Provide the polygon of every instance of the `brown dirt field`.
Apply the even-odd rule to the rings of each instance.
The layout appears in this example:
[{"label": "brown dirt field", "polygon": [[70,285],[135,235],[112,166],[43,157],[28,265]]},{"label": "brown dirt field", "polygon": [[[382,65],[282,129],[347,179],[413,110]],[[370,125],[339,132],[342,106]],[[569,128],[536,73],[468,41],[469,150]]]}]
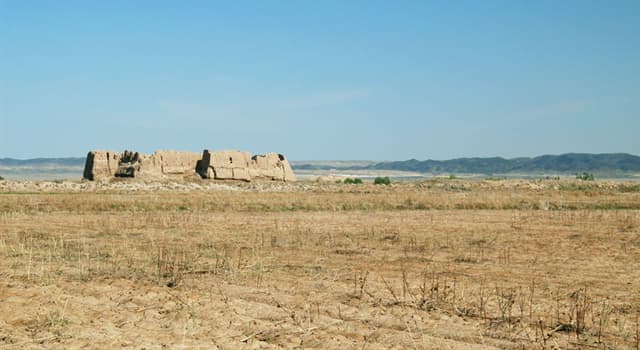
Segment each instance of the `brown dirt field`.
[{"label": "brown dirt field", "polygon": [[381,186],[302,183],[290,184],[202,184],[142,183],[0,182],[0,349],[130,348],[135,349],[246,349],[299,348],[353,349],[640,349],[640,184],[619,182],[435,180]]}]

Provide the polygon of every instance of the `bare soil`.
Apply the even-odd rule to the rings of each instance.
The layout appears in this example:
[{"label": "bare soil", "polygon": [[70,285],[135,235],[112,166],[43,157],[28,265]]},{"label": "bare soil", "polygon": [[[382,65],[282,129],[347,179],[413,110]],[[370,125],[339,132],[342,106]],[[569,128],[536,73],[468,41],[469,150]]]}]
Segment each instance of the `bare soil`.
[{"label": "bare soil", "polygon": [[634,349],[640,348],[640,185],[626,182],[537,181],[510,180],[494,181],[432,180],[386,186],[301,183],[288,184],[179,182],[150,183],[117,181],[113,183],[0,181],[0,349],[130,348],[135,349],[259,349],[296,348],[348,349]]}]

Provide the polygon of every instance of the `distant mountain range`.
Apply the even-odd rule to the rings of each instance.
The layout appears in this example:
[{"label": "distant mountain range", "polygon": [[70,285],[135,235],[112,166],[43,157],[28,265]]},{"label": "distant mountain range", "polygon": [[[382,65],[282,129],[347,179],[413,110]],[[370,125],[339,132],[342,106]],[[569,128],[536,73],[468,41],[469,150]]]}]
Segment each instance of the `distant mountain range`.
[{"label": "distant mountain range", "polygon": [[77,179],[81,178],[83,173],[85,158],[42,158],[22,160],[7,158],[0,158],[0,177],[8,179],[33,180]]},{"label": "distant mountain range", "polygon": [[[414,159],[403,161],[375,162],[369,161],[292,161],[293,170],[307,171],[320,170],[383,170],[406,171],[427,174],[483,174],[487,175],[498,174],[566,174],[582,172],[590,172],[600,174],[640,174],[640,156],[622,153],[598,154],[570,153],[559,155],[547,155],[531,158],[519,158],[507,159],[499,157],[485,158],[462,158],[447,160],[426,160],[422,161]],[[85,162],[85,158],[41,158],[22,160],[7,158],[0,158],[0,176],[18,178],[23,176],[36,178],[44,174],[52,174],[59,177],[66,176],[81,177],[83,167]]]},{"label": "distant mountain range", "polygon": [[[640,172],[640,157],[634,155],[622,153],[598,154],[570,153],[559,155],[547,155],[531,158],[526,157],[509,159],[499,157],[485,158],[461,158],[441,161],[435,160],[426,160],[422,161],[414,159],[403,161],[382,162],[359,166],[342,167],[338,166],[333,169],[346,170],[394,170],[436,174],[456,173],[461,174],[487,174],[532,173],[568,173],[585,172],[608,173],[635,173]],[[305,163],[299,162],[293,162],[293,168],[303,170],[330,170],[331,166],[327,164],[316,165],[312,162]]]},{"label": "distant mountain range", "polygon": [[85,158],[38,158],[23,160],[16,159],[10,158],[0,158],[0,167],[26,167],[61,166],[67,167],[80,166],[84,166]]}]

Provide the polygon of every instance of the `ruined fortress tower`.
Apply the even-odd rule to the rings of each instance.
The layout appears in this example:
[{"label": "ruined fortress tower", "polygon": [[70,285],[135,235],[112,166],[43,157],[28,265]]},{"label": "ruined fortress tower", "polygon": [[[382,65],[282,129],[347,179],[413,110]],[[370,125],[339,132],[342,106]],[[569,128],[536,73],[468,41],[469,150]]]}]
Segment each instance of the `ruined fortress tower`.
[{"label": "ruined fortress tower", "polygon": [[150,155],[145,155],[138,152],[128,151],[120,152],[104,151],[90,151],[87,156],[84,172],[84,178],[93,181],[107,179],[115,177],[124,177],[150,179],[157,179],[193,175],[198,175],[205,179],[254,181],[254,179],[276,181],[295,181],[296,178],[287,159],[282,154],[272,153],[251,156],[250,152],[230,151],[210,151],[205,149],[202,153],[175,151],[157,151]]}]

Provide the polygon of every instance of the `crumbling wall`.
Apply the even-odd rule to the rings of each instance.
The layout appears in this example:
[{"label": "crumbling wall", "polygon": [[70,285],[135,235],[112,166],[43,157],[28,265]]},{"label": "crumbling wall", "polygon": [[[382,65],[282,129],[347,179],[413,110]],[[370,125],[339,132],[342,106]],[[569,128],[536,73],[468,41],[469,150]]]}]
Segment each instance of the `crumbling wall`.
[{"label": "crumbling wall", "polygon": [[83,178],[94,181],[112,177],[116,175],[122,154],[117,152],[100,150],[90,151],[87,155]]},{"label": "crumbling wall", "polygon": [[277,181],[296,181],[296,178],[289,163],[284,155],[276,153],[268,153],[263,155],[256,155],[252,157],[251,162],[250,173],[252,178],[259,178]]},{"label": "crumbling wall", "polygon": [[296,179],[290,165],[283,154],[269,153],[252,157],[249,152],[225,150],[212,152],[205,149],[202,154],[193,152],[171,151],[157,151],[150,155],[145,155],[138,152],[126,150],[122,153],[107,151],[91,151],[87,156],[84,173],[84,178],[90,180],[98,180],[116,177],[128,177],[148,179],[193,175],[197,174],[206,179],[251,181],[253,179],[259,179],[281,181],[295,181]]},{"label": "crumbling wall", "polygon": [[120,159],[118,165],[115,175],[117,177],[135,177],[140,168],[141,160],[143,156],[138,152],[136,152],[125,150]]},{"label": "crumbling wall", "polygon": [[159,157],[160,171],[164,174],[195,174],[197,162],[201,159],[201,154],[194,152],[174,151],[168,150],[170,151],[157,151],[153,154],[154,158],[154,166]]},{"label": "crumbling wall", "polygon": [[125,151],[120,159],[115,175],[117,177],[134,177],[151,179],[174,175],[187,175],[196,174],[196,164],[201,157],[199,153],[192,152],[172,151],[157,151],[150,155],[145,155],[138,152],[130,151]]},{"label": "crumbling wall", "polygon": [[198,173],[204,178],[210,179],[250,181],[251,177],[249,170],[251,159],[250,152],[232,151],[221,151],[211,152],[205,149],[203,152],[201,160],[198,163]]}]

